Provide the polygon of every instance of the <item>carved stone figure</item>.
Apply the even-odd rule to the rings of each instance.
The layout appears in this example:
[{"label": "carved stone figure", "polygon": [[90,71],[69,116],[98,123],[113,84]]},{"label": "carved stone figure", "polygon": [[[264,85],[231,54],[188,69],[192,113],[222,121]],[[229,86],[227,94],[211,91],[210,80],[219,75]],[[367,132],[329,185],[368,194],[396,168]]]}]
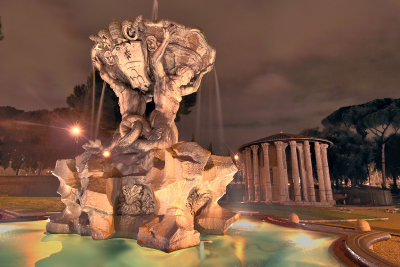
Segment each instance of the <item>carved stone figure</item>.
[{"label": "carved stone figure", "polygon": [[[168,252],[200,244],[200,233],[223,234],[229,225],[239,216],[220,207],[217,202],[225,193],[226,187],[231,181],[237,170],[230,157],[215,156],[194,142],[178,142],[178,132],[174,121],[183,96],[196,92],[204,75],[212,69],[215,58],[215,51],[207,42],[203,34],[198,30],[165,20],[157,22],[145,20],[140,16],[136,19],[123,21],[122,24],[115,20],[110,23],[108,30],[102,30],[96,35],[91,35],[90,39],[95,42],[91,52],[92,63],[100,73],[101,78],[108,83],[118,97],[122,120],[112,141],[107,147],[111,152],[111,156],[105,159],[100,152],[105,148],[98,139],[84,145],[85,152],[72,160],[59,160],[53,173],[60,181],[59,191],[66,208],[61,216],[50,218],[46,228],[49,233],[76,233],[84,235],[91,235],[95,239],[106,239],[114,236],[134,238],[141,244]],[[147,101],[154,101],[155,109],[146,117],[146,105]]]},{"label": "carved stone figure", "polygon": [[152,192],[146,188],[142,185],[135,184],[133,185],[124,185],[122,188],[122,193],[119,198],[119,203],[117,209],[117,214],[122,215],[134,215],[149,214],[154,213],[154,201]]},{"label": "carved stone figure", "polygon": [[[201,31],[168,21],[162,21],[158,23],[145,20],[140,16],[134,20],[126,20],[121,24],[115,20],[110,23],[109,30],[101,30],[97,36],[91,35],[90,39],[94,41],[95,45],[92,50],[92,58],[93,64],[100,73],[102,79],[108,83],[118,97],[122,118],[118,133],[109,148],[127,152],[134,150],[148,150],[154,148],[165,148],[177,142],[178,138],[178,132],[174,122],[182,97],[197,91],[204,75],[211,70],[215,57],[215,50],[208,45]],[[144,116],[146,101],[155,101],[155,109],[148,119]]]}]

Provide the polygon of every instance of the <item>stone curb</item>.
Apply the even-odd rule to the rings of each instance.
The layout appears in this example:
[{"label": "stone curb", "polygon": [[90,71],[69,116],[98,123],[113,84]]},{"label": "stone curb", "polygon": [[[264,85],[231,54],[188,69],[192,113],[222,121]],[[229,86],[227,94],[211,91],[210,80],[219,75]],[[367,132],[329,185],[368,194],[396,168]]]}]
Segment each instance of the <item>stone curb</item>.
[{"label": "stone curb", "polygon": [[[390,239],[390,234],[383,232],[361,232],[353,230],[340,230],[334,227],[319,225],[321,227],[315,227],[318,225],[305,225],[302,223],[292,223],[287,220],[281,218],[270,216],[251,216],[254,218],[270,223],[286,227],[303,229],[313,231],[322,232],[339,235],[339,238],[332,244],[331,249],[335,256],[339,258],[343,262],[350,266],[397,266],[375,254],[369,247],[374,243]],[[337,246],[341,243],[345,243],[340,249],[340,254]],[[342,240],[343,242],[337,242]]]},{"label": "stone curb", "polygon": [[388,233],[371,231],[373,232],[366,232],[348,235],[345,241],[345,248],[351,255],[355,259],[360,263],[366,266],[398,266],[384,259],[373,252],[370,248],[374,243],[382,241],[389,240],[392,236]]},{"label": "stone curb", "polygon": [[[300,222],[305,223],[323,223],[328,222],[326,223],[333,222],[355,222],[359,219],[340,219],[336,220],[300,220]],[[385,221],[389,219],[385,217],[383,218],[370,218],[364,219],[362,220],[371,221]]]}]

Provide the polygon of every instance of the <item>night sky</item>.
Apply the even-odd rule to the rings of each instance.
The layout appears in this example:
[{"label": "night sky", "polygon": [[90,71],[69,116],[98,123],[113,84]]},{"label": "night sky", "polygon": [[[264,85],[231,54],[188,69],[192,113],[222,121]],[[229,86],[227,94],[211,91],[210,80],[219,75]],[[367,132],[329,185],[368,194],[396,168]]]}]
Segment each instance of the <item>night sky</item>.
[{"label": "night sky", "polygon": [[[311,0],[159,0],[159,18],[165,18],[190,26],[200,27],[217,53],[216,66],[219,79],[226,142],[233,150],[241,144],[282,131],[295,134],[305,128],[318,126],[321,120],[339,107],[363,103],[376,98],[391,97],[400,98],[400,0],[337,0],[333,1]],[[151,17],[152,0],[115,0],[111,1],[53,0],[30,1],[0,0],[0,7],[4,38],[0,43],[0,106],[9,105],[23,110],[48,109],[67,106],[65,100],[75,85],[84,83],[91,69],[90,54],[92,43],[87,36],[107,27],[113,17],[121,21],[142,14],[146,19]],[[181,139],[189,139],[194,132],[196,115],[195,111],[179,123]]]}]

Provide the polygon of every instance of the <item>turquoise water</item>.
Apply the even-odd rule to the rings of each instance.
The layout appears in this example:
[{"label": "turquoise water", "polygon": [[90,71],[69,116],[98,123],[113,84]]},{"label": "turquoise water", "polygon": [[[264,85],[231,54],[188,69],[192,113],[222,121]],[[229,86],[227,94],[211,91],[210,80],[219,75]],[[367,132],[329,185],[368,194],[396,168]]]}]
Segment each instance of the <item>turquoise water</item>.
[{"label": "turquoise water", "polygon": [[199,246],[185,249],[170,253],[166,253],[138,245],[135,240],[117,238],[108,240],[95,241],[88,237],[83,237],[76,235],[52,235],[45,232],[45,221],[0,223],[0,266],[55,266],[59,267],[68,266],[108,267],[115,266],[167,266],[171,267],[198,266],[306,266],[343,266],[329,251],[329,246],[338,237],[326,234],[287,228],[260,222],[238,221],[229,228],[227,235],[221,236],[204,235],[200,239],[205,240],[203,249]]}]

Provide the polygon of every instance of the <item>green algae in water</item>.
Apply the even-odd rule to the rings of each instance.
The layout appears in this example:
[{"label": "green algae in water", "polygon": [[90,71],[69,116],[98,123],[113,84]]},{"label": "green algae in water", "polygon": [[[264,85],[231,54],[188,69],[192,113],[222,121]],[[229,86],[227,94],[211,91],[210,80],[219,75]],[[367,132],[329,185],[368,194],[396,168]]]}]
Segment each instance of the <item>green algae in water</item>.
[{"label": "green algae in water", "polygon": [[136,240],[118,238],[107,240],[93,240],[88,236],[52,234],[45,233],[46,221],[36,221],[32,222],[26,222],[4,223],[0,224],[0,266],[55,266],[59,267],[70,266],[106,267],[117,266],[177,266],[181,267],[190,266],[343,266],[329,251],[329,246],[337,237],[332,235],[282,227],[266,223],[242,221],[237,222],[232,225],[225,236],[209,235],[202,235],[201,240],[207,240],[204,244],[204,259],[200,261],[200,246],[167,253],[137,245]]}]

